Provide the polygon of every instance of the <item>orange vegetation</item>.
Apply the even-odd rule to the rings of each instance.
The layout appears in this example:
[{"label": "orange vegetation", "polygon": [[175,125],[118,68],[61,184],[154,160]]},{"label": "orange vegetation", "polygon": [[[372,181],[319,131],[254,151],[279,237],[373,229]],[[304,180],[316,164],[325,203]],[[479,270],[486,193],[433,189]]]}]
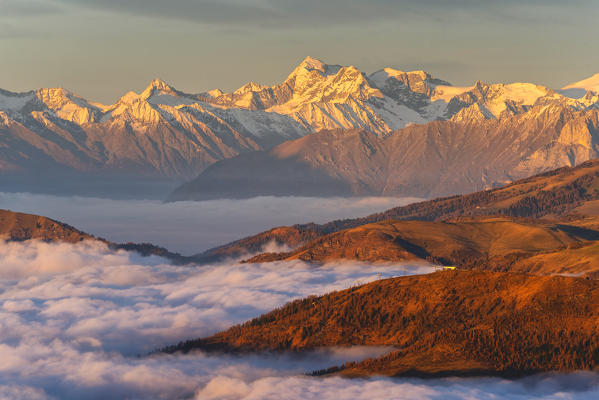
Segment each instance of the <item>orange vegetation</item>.
[{"label": "orange vegetation", "polygon": [[314,296],[292,302],[267,314],[207,338],[188,341],[163,350],[171,352],[199,349],[206,351],[258,351],[307,350],[325,346],[347,346],[351,345],[394,346],[398,350],[378,359],[349,364],[328,370],[350,376],[381,374],[386,375],[458,375],[495,374],[517,376],[546,371],[567,371],[599,368],[599,282],[581,278],[537,276],[475,271],[445,271],[426,275],[386,279],[318,297]]},{"label": "orange vegetation", "polygon": [[477,218],[449,221],[387,221],[365,225],[327,235],[287,253],[265,253],[254,257],[247,262],[261,262],[298,259],[319,263],[344,259],[374,262],[390,262],[422,259],[442,264],[458,265],[463,268],[540,273],[544,274],[563,273],[584,273],[599,272],[599,257],[598,242],[587,240],[599,238],[599,231],[588,228],[539,220],[517,220],[502,218]]},{"label": "orange vegetation", "polygon": [[[409,220],[432,221],[454,220],[460,217],[472,217],[497,216],[526,218],[567,219],[569,224],[588,223],[581,219],[586,215],[599,215],[599,159],[586,162],[574,168],[563,168],[518,181],[504,187],[470,194],[437,199],[395,208],[365,217],[333,221],[322,225],[314,224],[296,225],[292,227],[282,228],[291,231],[293,235],[279,235],[272,230],[208,251],[202,255],[206,258],[218,258],[230,254],[241,255],[245,253],[254,253],[267,243],[273,241],[293,247],[305,244],[316,237],[376,222],[388,220]],[[595,223],[593,229],[599,228],[599,223]]]},{"label": "orange vegetation", "polygon": [[52,220],[42,216],[12,212],[7,210],[0,210],[0,239],[19,241],[31,239],[37,239],[45,241],[62,241],[74,243],[86,239],[92,239],[93,237],[66,224]]}]

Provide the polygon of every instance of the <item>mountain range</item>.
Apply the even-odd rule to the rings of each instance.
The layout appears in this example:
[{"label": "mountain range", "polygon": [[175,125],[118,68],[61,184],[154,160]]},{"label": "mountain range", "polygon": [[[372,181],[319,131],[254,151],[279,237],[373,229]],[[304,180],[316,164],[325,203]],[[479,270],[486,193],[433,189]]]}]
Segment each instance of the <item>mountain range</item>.
[{"label": "mountain range", "polygon": [[[302,61],[282,83],[272,86],[249,83],[229,94],[217,89],[197,94],[185,93],[156,78],[140,93],[129,92],[109,106],[90,101],[60,87],[21,93],[0,90],[0,174],[7,187],[32,190],[76,191],[100,186],[133,192],[152,190],[165,196],[168,188],[201,174],[197,181],[176,192],[171,199],[224,197],[239,180],[263,175],[263,182],[239,187],[235,197],[266,194],[298,194],[277,185],[310,173],[310,179],[287,186],[299,188],[300,194],[314,195],[321,187],[329,187],[327,195],[385,194],[400,195],[407,193],[433,196],[450,192],[438,179],[427,177],[455,171],[454,193],[497,184],[528,174],[565,165],[573,165],[596,155],[596,109],[598,102],[595,77],[557,91],[530,83],[486,84],[479,82],[470,87],[456,87],[423,71],[402,72],[389,67],[368,75],[351,66],[329,65],[309,57]],[[281,174],[264,173],[264,165],[278,158]],[[483,169],[475,153],[483,152],[478,157],[495,163]],[[469,160],[472,156],[473,166],[455,166],[456,160]],[[217,162],[233,158],[230,164]]]},{"label": "mountain range", "polygon": [[[194,180],[179,187],[170,195],[169,200],[200,200],[228,197],[251,197],[259,195],[328,196],[399,196],[434,197],[471,192],[503,185],[512,181],[563,166],[573,166],[599,155],[599,99],[597,92],[587,91],[580,99],[573,99],[550,89],[529,84],[489,85],[478,82],[471,88],[456,88],[430,84],[428,95],[417,109],[431,122],[411,124],[401,129],[382,134],[373,129],[362,128],[322,130],[280,145],[270,150],[244,154],[217,163],[209,167]],[[564,93],[577,93],[568,89]],[[437,112],[431,114],[434,105]]]}]

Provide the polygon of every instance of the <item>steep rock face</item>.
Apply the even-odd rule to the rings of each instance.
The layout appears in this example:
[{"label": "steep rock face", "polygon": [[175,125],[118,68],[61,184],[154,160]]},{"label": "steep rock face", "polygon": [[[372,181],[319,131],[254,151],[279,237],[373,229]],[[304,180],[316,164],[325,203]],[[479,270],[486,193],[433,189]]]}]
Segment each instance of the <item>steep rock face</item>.
[{"label": "steep rock face", "polygon": [[381,136],[408,123],[427,121],[416,111],[408,106],[413,102],[412,96],[420,98],[421,94],[407,86],[399,80],[394,80],[403,91],[405,99],[403,103],[397,96],[393,98],[386,95],[378,88],[370,78],[353,66],[328,65],[318,60],[308,57],[280,84],[272,87],[249,84],[230,94],[222,94],[211,99],[214,103],[224,106],[263,110],[280,114],[288,115],[310,130],[317,131],[323,129],[348,128],[363,128]]},{"label": "steep rock face", "polygon": [[278,114],[238,109],[222,109],[200,101],[195,96],[182,93],[161,80],[155,80],[140,94],[130,92],[110,106],[92,104],[63,89],[41,89],[36,92],[17,94],[4,91],[0,93],[0,107],[2,111],[0,144],[7,154],[2,161],[6,166],[2,171],[11,170],[44,173],[44,169],[55,171],[63,169],[88,172],[123,173],[133,175],[181,178],[193,176],[213,162],[245,152],[259,150],[306,134],[306,129],[288,117]]},{"label": "steep rock face", "polygon": [[[336,181],[341,189],[332,195],[346,196],[348,186],[352,195],[379,195],[413,197],[438,197],[491,188],[522,178],[564,166],[574,166],[593,158],[599,157],[599,110],[575,111],[566,105],[552,104],[533,106],[527,113],[513,114],[503,110],[499,118],[470,118],[465,121],[437,121],[422,125],[412,125],[383,137],[362,130],[336,131],[322,131],[278,146],[268,152],[257,153],[249,164],[240,157],[220,162],[174,193],[171,200],[226,197],[219,187],[233,186],[233,181],[261,181],[250,194],[240,186],[235,197],[249,197],[262,194],[293,195],[309,192],[315,195],[331,195],[332,188],[319,185],[326,176]],[[287,170],[301,170],[320,173],[323,178],[312,182],[298,182],[293,174],[286,175]],[[288,166],[267,171],[267,166],[275,164]],[[217,179],[220,186],[215,186],[211,183]]]},{"label": "steep rock face", "polygon": [[313,130],[361,128],[382,136],[413,123],[425,123],[429,121],[451,119],[458,121],[499,118],[503,115],[513,115],[525,113],[537,103],[550,101],[568,105],[576,109],[585,109],[597,103],[596,95],[583,93],[577,96],[571,93],[562,94],[543,86],[530,83],[488,84],[478,81],[472,87],[455,87],[422,71],[405,72],[386,67],[370,75],[366,75],[353,66],[328,65],[319,60],[308,57],[291,73],[283,83],[271,87],[250,83],[230,94],[219,91],[204,94],[208,101],[224,106],[270,111],[288,115]]}]

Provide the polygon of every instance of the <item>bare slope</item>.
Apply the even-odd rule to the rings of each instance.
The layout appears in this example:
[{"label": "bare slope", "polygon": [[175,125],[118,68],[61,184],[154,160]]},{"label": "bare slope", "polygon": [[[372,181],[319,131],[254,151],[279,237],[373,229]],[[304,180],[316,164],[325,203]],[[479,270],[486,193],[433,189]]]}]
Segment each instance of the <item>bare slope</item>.
[{"label": "bare slope", "polygon": [[470,117],[410,126],[382,137],[365,130],[338,130],[317,132],[300,139],[282,144],[269,151],[255,153],[252,157],[241,156],[219,162],[199,175],[196,179],[179,188],[170,196],[170,200],[198,200],[229,197],[250,197],[258,195],[364,196],[375,195],[406,197],[437,197],[471,192],[495,187],[542,172],[565,166],[573,166],[599,156],[599,110],[595,109],[575,111],[563,103],[540,103],[522,113],[504,115],[499,119]]}]

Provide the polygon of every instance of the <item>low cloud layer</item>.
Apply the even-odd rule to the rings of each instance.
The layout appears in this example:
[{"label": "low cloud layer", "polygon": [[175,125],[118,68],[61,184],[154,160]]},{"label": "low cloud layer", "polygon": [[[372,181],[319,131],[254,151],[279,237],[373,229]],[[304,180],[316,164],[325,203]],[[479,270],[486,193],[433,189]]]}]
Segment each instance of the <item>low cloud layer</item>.
[{"label": "low cloud layer", "polygon": [[303,372],[386,353],[387,348],[362,348],[321,350],[300,357],[288,355],[222,356],[201,354],[145,356],[152,349],[186,339],[205,336],[258,315],[298,297],[324,293],[380,278],[432,271],[429,265],[404,265],[376,266],[354,263],[317,267],[301,262],[261,264],[228,264],[192,267],[176,267],[157,257],[144,258],[124,251],[112,252],[102,243],[52,244],[33,241],[17,243],[0,242],[0,399],[104,399],[108,398],[195,399],[357,399],[420,398],[425,399],[508,398],[593,398],[599,394],[598,375],[587,373],[554,376],[510,382],[498,379],[448,379],[438,380],[390,379],[353,380],[306,377]]},{"label": "low cloud layer", "polygon": [[150,242],[184,254],[189,255],[277,226],[311,222],[322,223],[335,219],[364,216],[418,200],[413,198],[402,199],[385,197],[353,198],[262,197],[243,200],[223,200],[192,202],[163,203],[159,201],[129,200],[114,200],[93,198],[48,196],[25,193],[0,193],[0,208],[7,208],[16,211],[42,215],[68,223],[89,233],[117,242]]}]

